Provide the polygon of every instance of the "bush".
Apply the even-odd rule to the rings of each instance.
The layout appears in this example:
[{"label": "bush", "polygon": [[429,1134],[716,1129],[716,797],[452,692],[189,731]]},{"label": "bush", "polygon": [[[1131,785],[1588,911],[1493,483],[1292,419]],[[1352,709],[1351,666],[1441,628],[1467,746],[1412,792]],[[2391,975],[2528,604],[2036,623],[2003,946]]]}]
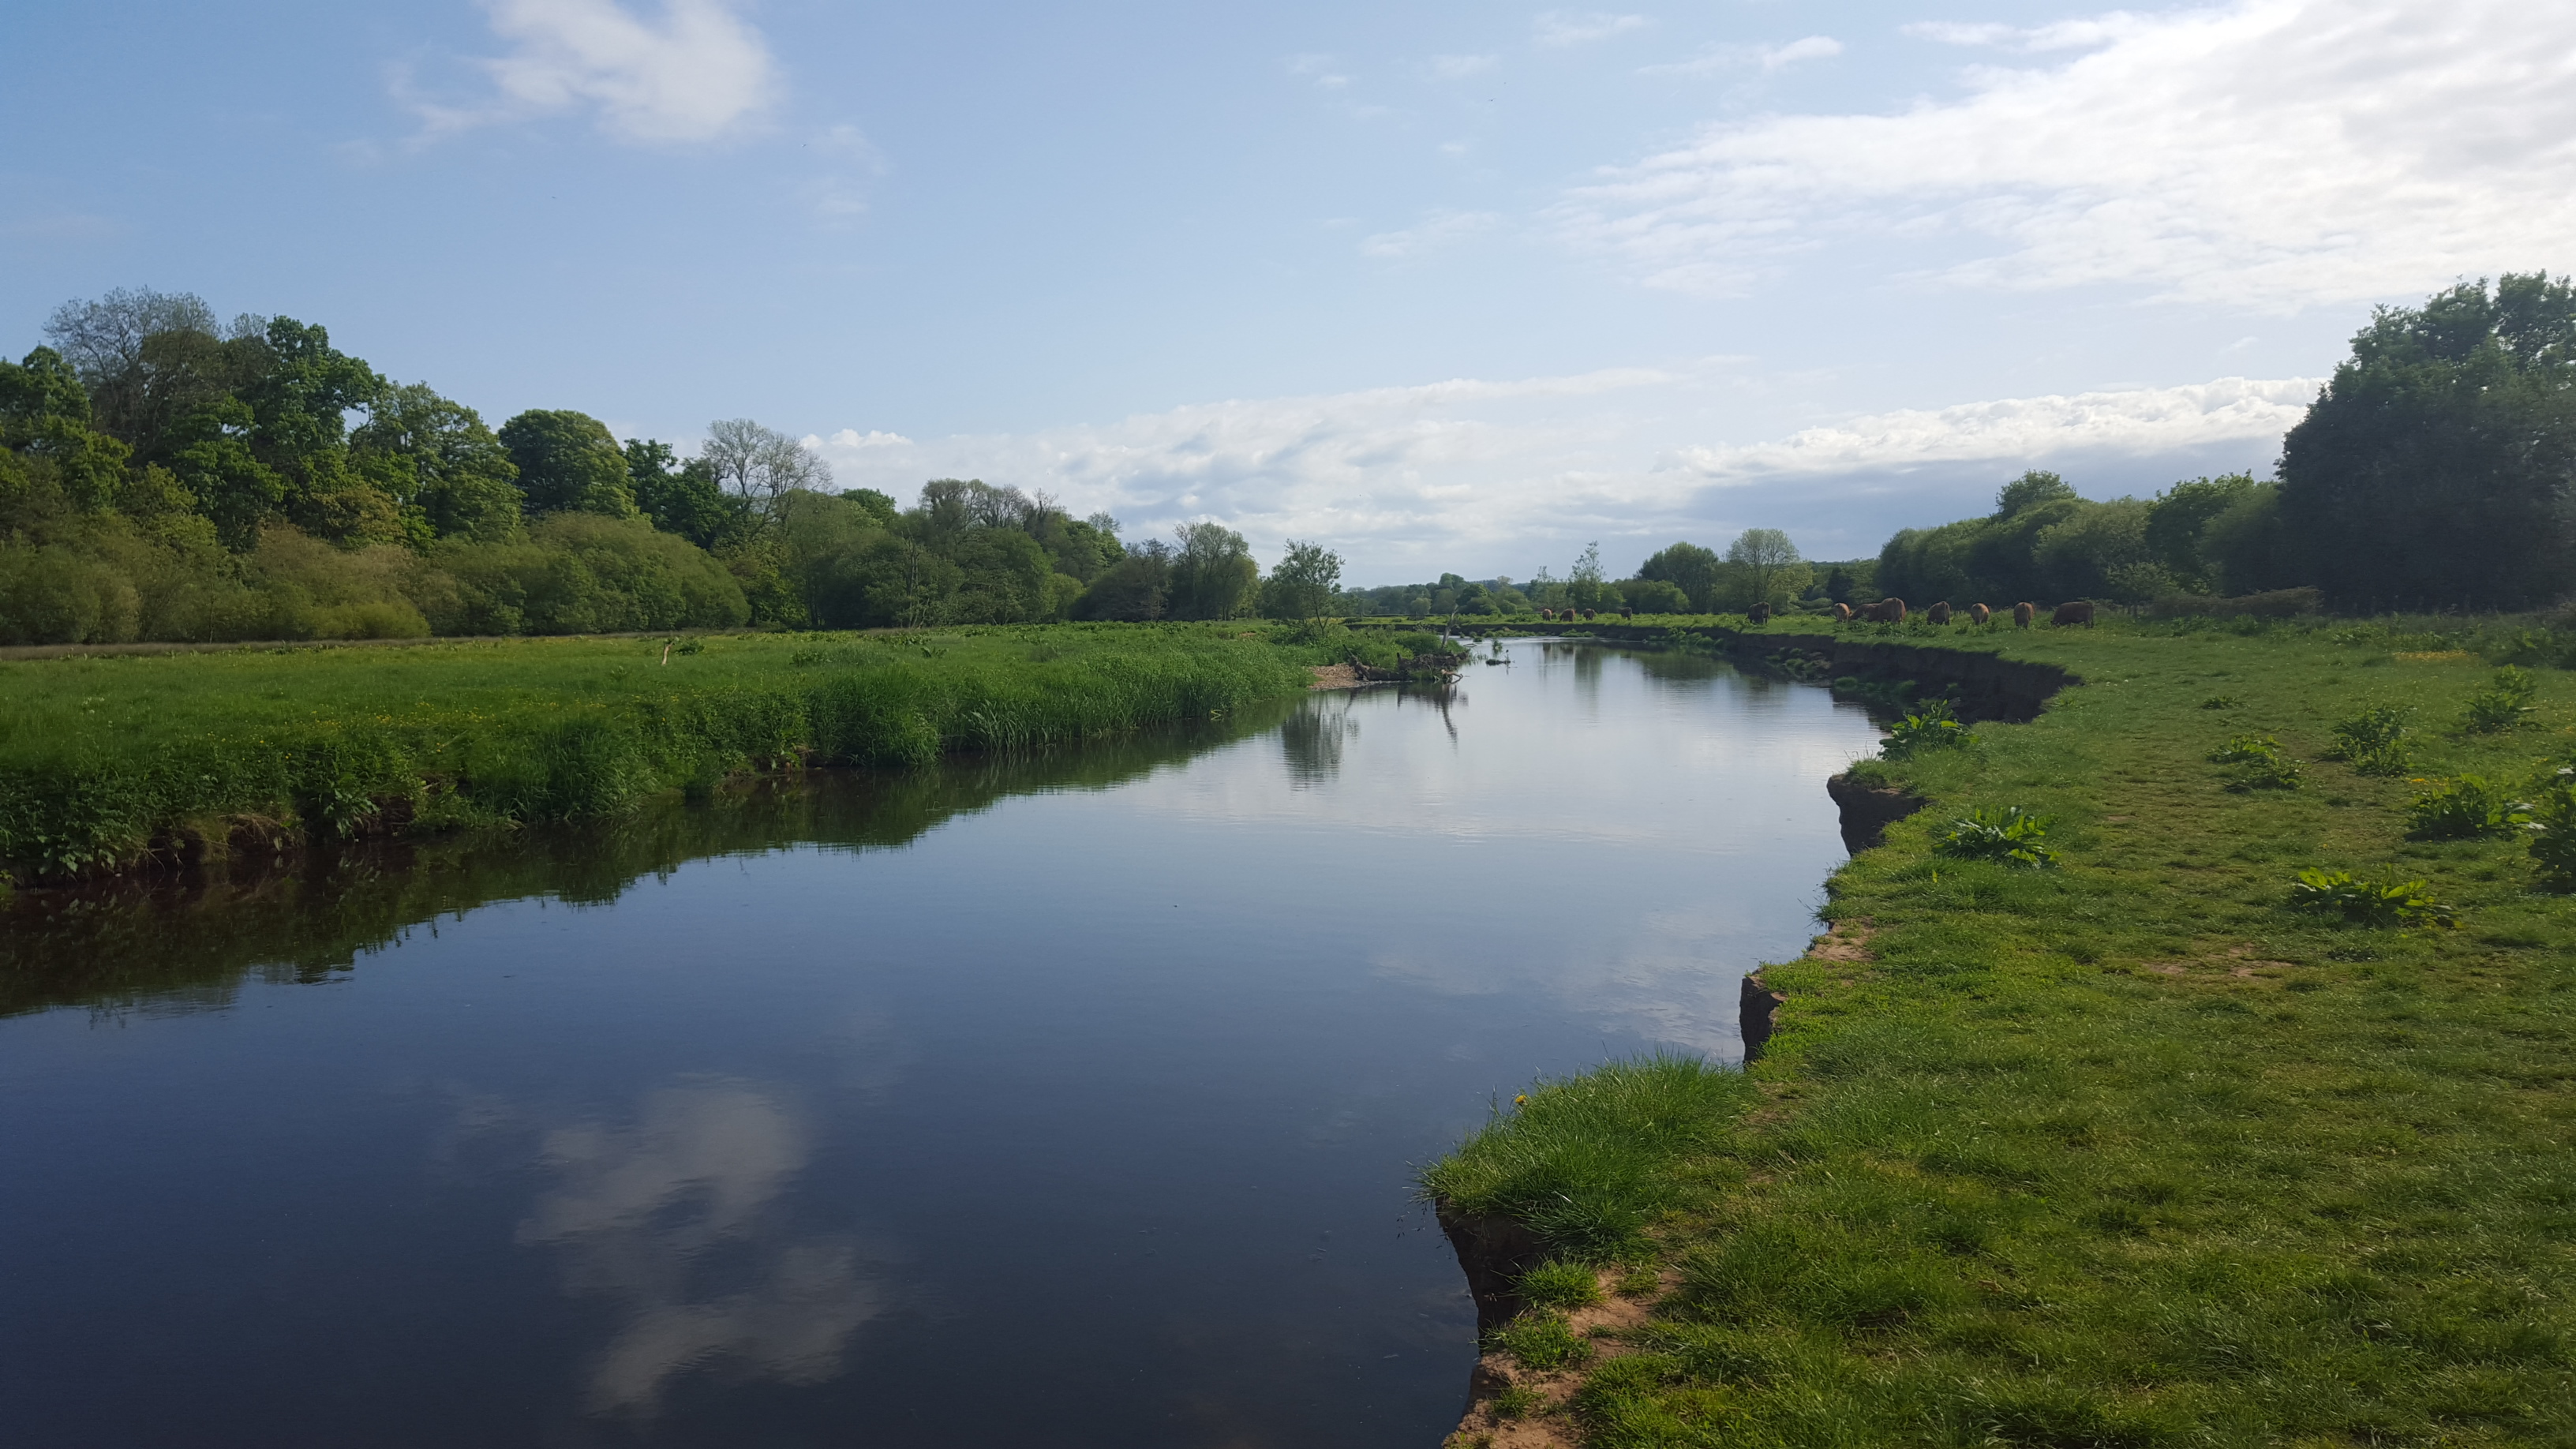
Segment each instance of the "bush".
[{"label": "bush", "polygon": [[2404,740],[2406,711],[2398,707],[2384,706],[2369,708],[2332,726],[2336,743],[2325,752],[2326,758],[2349,762],[2358,773],[2383,776],[2403,774],[2411,768],[2411,758]]},{"label": "bush", "polygon": [[2301,784],[2302,766],[2296,761],[2285,757],[2275,737],[2240,734],[2230,738],[2227,743],[2207,757],[2211,762],[2236,766],[2225,787],[2233,792],[2273,789],[2297,789]]},{"label": "bush", "polygon": [[2528,671],[2509,665],[2498,670],[2490,688],[2470,697],[2462,726],[2470,733],[2498,733],[2521,727],[2533,711],[2537,682]]},{"label": "bush", "polygon": [[2561,891],[2576,890],[2576,767],[2561,767],[2543,782],[2531,811],[2533,834],[2528,847],[2544,887]]},{"label": "bush", "polygon": [[2196,595],[2176,595],[2157,598],[2148,610],[2153,618],[2204,617],[2278,619],[2314,614],[2322,607],[2320,591],[2309,586],[2227,597]]},{"label": "bush", "polygon": [[2336,917],[2346,923],[2377,928],[2416,926],[2454,928],[2460,923],[2457,909],[2427,897],[2423,880],[2389,883],[2311,868],[2301,871],[2290,893],[2290,904],[2295,909]]},{"label": "bush", "polygon": [[1891,727],[1889,738],[1881,745],[1881,757],[1888,760],[1906,760],[1928,750],[1966,748],[1975,744],[1975,736],[1955,715],[1947,700],[1937,698],[1922,702],[1914,711]]},{"label": "bush", "polygon": [[2229,764],[2244,763],[2266,763],[2279,759],[2281,747],[2275,737],[2241,734],[2230,737],[2226,744],[2206,757],[2213,763]]},{"label": "bush", "polygon": [[2408,837],[2419,839],[2461,839],[2519,834],[2530,827],[2534,818],[2529,804],[2511,799],[2501,786],[2475,775],[2465,775],[2418,793],[2407,809]]},{"label": "bush", "polygon": [[1979,809],[1936,830],[1933,844],[1940,853],[1957,858],[1988,861],[2006,865],[2041,868],[2056,864],[2056,853],[2044,842],[2052,820],[2025,812],[2020,806],[2008,806],[1993,810]]}]

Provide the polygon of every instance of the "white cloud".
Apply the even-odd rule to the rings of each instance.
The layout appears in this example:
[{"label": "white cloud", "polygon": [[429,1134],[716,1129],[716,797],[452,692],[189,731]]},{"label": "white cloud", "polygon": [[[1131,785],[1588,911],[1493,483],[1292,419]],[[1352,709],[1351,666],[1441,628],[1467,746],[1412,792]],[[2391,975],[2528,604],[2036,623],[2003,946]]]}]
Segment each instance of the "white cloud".
[{"label": "white cloud", "polygon": [[1940,43],[1964,46],[1992,46],[2032,53],[2092,48],[2141,33],[2151,25],[2150,18],[2125,12],[2114,12],[2104,16],[2061,21],[2038,27],[2025,28],[1996,23],[1921,22],[1900,27],[1903,34]]},{"label": "white cloud", "polygon": [[1385,258],[1401,258],[1421,255],[1467,237],[1490,230],[1501,221],[1495,213],[1436,209],[1413,227],[1367,236],[1360,244],[1360,250],[1367,255]]},{"label": "white cloud", "polygon": [[1533,18],[1533,40],[1542,47],[1560,48],[1603,39],[1644,27],[1650,23],[1643,15],[1593,11],[1551,10]]},{"label": "white cloud", "polygon": [[508,54],[480,61],[496,93],[486,100],[461,106],[412,98],[405,78],[397,77],[396,87],[435,135],[498,122],[583,110],[593,112],[601,129],[622,140],[647,144],[687,144],[718,140],[750,125],[775,101],[780,84],[772,58],[760,33],[741,18],[731,0],[665,0],[658,17],[639,16],[613,0],[484,0],[493,31],[514,47]]},{"label": "white cloud", "polygon": [[1846,48],[1835,38],[1815,34],[1775,46],[1753,45],[1728,45],[1715,47],[1689,60],[1641,67],[1639,74],[1701,75],[1752,67],[1769,73],[1803,61],[1839,56]]},{"label": "white cloud", "polygon": [[1783,439],[1740,447],[1698,446],[1676,450],[1679,461],[1715,482],[1754,483],[1789,476],[1909,469],[1931,463],[2031,459],[2085,453],[2157,454],[2199,450],[2213,444],[2276,438],[2297,422],[2318,392],[2319,380],[2225,378],[2202,384],[1999,400],[1927,410],[1899,410],[1801,431]]},{"label": "white cloud", "polygon": [[1499,567],[1534,550],[1552,555],[1561,543],[1723,532],[1760,523],[1872,551],[1893,527],[1947,519],[1957,498],[1981,499],[2023,467],[2071,463],[2088,492],[2226,466],[2263,468],[2316,389],[2314,381],[2225,379],[2202,384],[2005,400],[1859,416],[1750,443],[1713,442],[1700,418],[1721,410],[1761,417],[1766,386],[1740,372],[1740,360],[1717,358],[1674,369],[1633,368],[1515,381],[1459,380],[1423,386],[1193,405],[1104,425],[915,441],[845,429],[821,444],[841,486],[871,486],[908,500],[927,477],[976,477],[1055,493],[1077,514],[1104,508],[1124,520],[1132,537],[1159,535],[1183,519],[1219,517],[1273,553],[1285,537],[1323,539],[1346,553],[1356,577],[1397,576],[1413,565]]},{"label": "white cloud", "polygon": [[1352,77],[1335,69],[1336,63],[1334,56],[1318,53],[1307,53],[1290,56],[1284,64],[1290,74],[1310,78],[1317,87],[1330,90],[1346,89],[1352,82]]},{"label": "white cloud", "polygon": [[1948,283],[2037,289],[2106,283],[2145,286],[2164,296],[2268,308],[2408,296],[2503,267],[2564,266],[2576,224],[2576,9],[2466,0],[2241,0],[2221,8],[2111,17],[2040,28],[1942,27],[1933,38],[2032,51],[2087,50],[2054,63],[1969,69],[1966,96],[1884,115],[1782,115],[1707,126],[1690,145],[1614,170],[1568,196],[1556,216],[1576,245],[1616,258],[1647,284],[1721,296],[1747,291],[1789,253],[1835,239],[1900,239],[1918,256],[1939,245],[1977,253],[1932,270]]},{"label": "white cloud", "polygon": [[1498,63],[1498,57],[1490,54],[1460,54],[1456,55],[1439,55],[1432,57],[1429,66],[1431,73],[1438,79],[1460,79],[1490,70]]}]

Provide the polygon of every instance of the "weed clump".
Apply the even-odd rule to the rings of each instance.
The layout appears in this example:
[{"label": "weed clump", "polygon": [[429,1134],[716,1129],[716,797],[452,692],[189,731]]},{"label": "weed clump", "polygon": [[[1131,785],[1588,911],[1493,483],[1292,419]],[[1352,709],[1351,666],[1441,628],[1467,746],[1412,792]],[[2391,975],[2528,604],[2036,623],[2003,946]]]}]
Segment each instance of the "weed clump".
[{"label": "weed clump", "polygon": [[2526,725],[2535,707],[2532,702],[2537,690],[2537,680],[2529,671],[2509,665],[2497,671],[2489,688],[2470,697],[2463,721],[2463,729],[2472,734],[2500,733]]},{"label": "weed clump", "polygon": [[2017,805],[1993,809],[1977,809],[1937,830],[1933,841],[1936,851],[1955,858],[1988,861],[2004,865],[2040,868],[2055,865],[2058,856],[2044,840],[2053,822],[2050,818],[2029,813]]},{"label": "weed clump", "polygon": [[1974,744],[1976,738],[1966,725],[1958,720],[1947,699],[1935,698],[1921,702],[1916,709],[1892,726],[1889,737],[1881,746],[1882,758],[1893,761],[1910,759],[1932,750],[1968,748]]},{"label": "weed clump", "polygon": [[2407,711],[2390,705],[2369,708],[2336,724],[2331,728],[2337,742],[2325,752],[2326,758],[2348,762],[2360,774],[2381,776],[2403,775],[2413,766],[2405,740]]},{"label": "weed clump", "polygon": [[2434,900],[2425,893],[2426,882],[2419,880],[2391,883],[2356,877],[2350,872],[2303,869],[2290,891],[2290,903],[2294,909],[2336,917],[2345,923],[2375,928],[2416,927],[2456,929],[2461,915],[2455,907]]},{"label": "weed clump", "polygon": [[2529,829],[2534,821],[2530,804],[2512,799],[2502,786],[2477,775],[2464,775],[2419,792],[2407,808],[2408,836],[2417,840],[2448,840],[2513,835]]},{"label": "weed clump", "polygon": [[2528,848],[2543,888],[2558,891],[2576,891],[2576,766],[2561,767],[2545,779],[2531,810],[2532,834]]},{"label": "weed clump", "polygon": [[2269,789],[2296,789],[2301,785],[2302,768],[2300,763],[2284,755],[2275,737],[2240,734],[2230,738],[2227,743],[2207,757],[2211,762],[2236,766],[2228,778],[2226,788],[2233,792]]}]

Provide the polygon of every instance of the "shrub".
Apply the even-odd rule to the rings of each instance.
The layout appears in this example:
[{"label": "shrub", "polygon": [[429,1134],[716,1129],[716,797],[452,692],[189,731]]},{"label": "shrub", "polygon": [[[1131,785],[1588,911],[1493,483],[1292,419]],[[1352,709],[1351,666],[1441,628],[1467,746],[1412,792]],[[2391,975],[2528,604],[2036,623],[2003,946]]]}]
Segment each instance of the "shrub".
[{"label": "shrub", "polygon": [[2562,891],[2576,890],[2576,767],[2561,767],[2543,782],[2532,810],[2532,836],[2528,847],[2544,887]]},{"label": "shrub", "polygon": [[2458,910],[2424,895],[2424,880],[2388,883],[2357,877],[2348,872],[2311,869],[2302,870],[2290,893],[2290,903],[2295,909],[2337,917],[2346,923],[2379,928],[2413,926],[2456,928],[2459,922]]},{"label": "shrub", "polygon": [[2509,665],[2496,671],[2491,687],[2469,698],[2463,724],[2470,733],[2498,733],[2521,727],[2532,712],[2537,682],[2528,671]]},{"label": "shrub", "polygon": [[1958,720],[1946,699],[1925,700],[1891,728],[1889,737],[1881,746],[1882,759],[1905,760],[1929,750],[1972,747],[1976,739],[1967,726]]},{"label": "shrub", "polygon": [[2412,766],[2404,739],[2406,711],[2395,706],[2372,707],[2333,726],[2336,743],[2325,752],[2327,758],[2349,762],[2357,772],[2369,775],[2403,775]]},{"label": "shrub", "polygon": [[2229,764],[2244,763],[2266,763],[2279,759],[2281,747],[2275,737],[2240,734],[2231,737],[2226,743],[2207,757],[2211,763]]},{"label": "shrub", "polygon": [[2055,865],[2057,855],[2044,841],[2052,820],[2028,813],[2017,805],[1993,810],[1979,809],[1937,830],[1934,841],[1937,851],[1953,857],[2037,868]]},{"label": "shrub", "polygon": [[2418,793],[2407,809],[2408,836],[2418,839],[2463,839],[2517,834],[2529,828],[2533,821],[2530,804],[2511,799],[2501,786],[2475,775],[2465,775]]}]

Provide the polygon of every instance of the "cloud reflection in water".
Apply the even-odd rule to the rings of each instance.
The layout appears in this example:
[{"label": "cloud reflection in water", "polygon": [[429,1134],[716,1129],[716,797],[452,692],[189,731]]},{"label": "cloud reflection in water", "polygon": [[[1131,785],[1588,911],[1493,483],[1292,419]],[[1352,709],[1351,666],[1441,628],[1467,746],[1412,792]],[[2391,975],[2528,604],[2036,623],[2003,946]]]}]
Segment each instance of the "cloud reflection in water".
[{"label": "cloud reflection in water", "polygon": [[563,1249],[567,1291],[614,1300],[625,1308],[624,1324],[595,1362],[584,1390],[593,1413],[651,1415],[673,1377],[704,1369],[735,1378],[814,1384],[839,1375],[848,1336],[886,1305],[858,1243],[844,1235],[795,1233],[779,1199],[810,1157],[805,1132],[777,1101],[741,1081],[706,1078],[646,1094],[631,1126],[587,1124],[550,1131],[540,1143],[539,1162],[556,1180],[516,1231],[519,1242]]}]

